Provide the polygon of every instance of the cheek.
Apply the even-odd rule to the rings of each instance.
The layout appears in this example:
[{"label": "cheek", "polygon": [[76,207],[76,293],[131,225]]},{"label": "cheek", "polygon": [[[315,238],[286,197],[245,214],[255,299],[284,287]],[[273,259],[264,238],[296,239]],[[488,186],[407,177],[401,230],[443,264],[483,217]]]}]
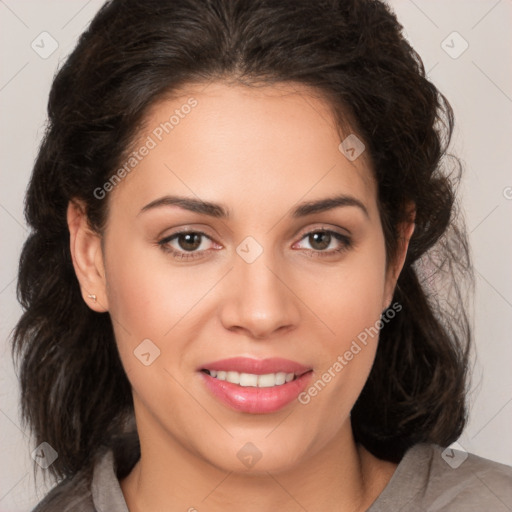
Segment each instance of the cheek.
[{"label": "cheek", "polygon": [[358,254],[345,266],[341,265],[338,272],[332,275],[328,286],[323,287],[326,293],[322,300],[322,318],[332,332],[322,338],[322,356],[320,376],[322,382],[328,382],[329,392],[325,394],[324,399],[337,401],[336,397],[342,388],[345,397],[351,396],[348,402],[356,399],[364,384],[371,369],[377,348],[381,314],[383,309],[383,299],[385,291],[385,254],[379,238],[376,242]]},{"label": "cheek", "polygon": [[308,417],[312,428],[322,429],[322,439],[327,439],[336,434],[342,422],[346,421],[352,408],[363,388],[373,365],[378,344],[379,325],[383,287],[382,273],[369,270],[363,273],[353,272],[342,279],[345,286],[343,291],[331,296],[332,300],[326,319],[334,334],[325,336],[320,339],[318,353],[319,365],[313,381],[298,400],[310,411]]},{"label": "cheek", "polygon": [[[175,354],[185,354],[186,337],[175,335],[189,322],[195,311],[194,306],[211,287],[210,280],[201,277],[200,267],[193,269],[187,272],[173,264],[158,248],[131,241],[126,238],[113,240],[107,250],[106,270],[108,289],[109,313],[112,319],[117,345],[124,368],[136,388],[156,385],[157,371],[170,356],[167,352],[172,349],[173,353],[172,359],[178,364]],[[149,352],[151,361],[155,355],[159,356],[146,369],[144,358],[140,356]]]},{"label": "cheek", "polygon": [[324,295],[322,302],[328,315],[328,323],[336,334],[332,337],[339,339],[341,347],[367,328],[374,325],[379,319],[383,309],[383,303],[385,292],[385,256],[380,244],[375,243],[365,250],[353,255],[350,261],[340,266],[339,271],[329,276],[329,284],[324,286]]},{"label": "cheek", "polygon": [[114,256],[107,260],[107,272],[109,311],[113,317],[128,328],[136,336],[162,338],[178,320],[184,316],[205,292],[208,288],[208,278],[199,266],[188,270],[173,263],[171,256],[146,242],[134,242],[120,240],[117,247],[124,247],[121,251],[110,251],[111,256],[119,252],[121,256]]}]

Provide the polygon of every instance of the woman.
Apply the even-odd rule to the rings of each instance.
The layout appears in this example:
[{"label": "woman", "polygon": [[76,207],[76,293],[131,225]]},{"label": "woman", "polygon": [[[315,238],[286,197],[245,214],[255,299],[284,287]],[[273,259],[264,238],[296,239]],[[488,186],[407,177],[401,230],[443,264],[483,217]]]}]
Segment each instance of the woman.
[{"label": "woman", "polygon": [[465,281],[472,282],[466,235],[455,209],[456,174],[446,171],[443,158],[454,126],[450,104],[426,78],[421,60],[403,37],[397,19],[384,3],[373,1],[112,0],[101,9],[54,80],[48,106],[49,124],[27,192],[26,217],[33,230],[20,257],[19,292],[25,311],[16,328],[13,345],[20,359],[23,412],[36,437],[38,462],[61,481],[38,506],[36,511],[321,510],[460,510],[508,507],[512,468],[448,448],[460,436],[466,421],[466,377],[471,338],[464,302]]}]

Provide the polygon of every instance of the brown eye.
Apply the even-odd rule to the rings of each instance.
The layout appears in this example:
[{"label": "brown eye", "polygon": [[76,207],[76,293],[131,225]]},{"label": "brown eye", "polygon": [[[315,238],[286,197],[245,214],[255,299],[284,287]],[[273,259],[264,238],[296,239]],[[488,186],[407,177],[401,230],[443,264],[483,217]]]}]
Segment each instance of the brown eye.
[{"label": "brown eye", "polygon": [[[158,242],[158,245],[166,252],[170,253],[175,259],[182,260],[187,260],[205,256],[208,251],[208,241],[213,242],[213,240],[207,235],[205,233],[192,231],[186,231],[182,232],[179,232],[166,237]],[[203,246],[203,242],[207,243]]]},{"label": "brown eye", "polygon": [[197,249],[201,245],[201,241],[202,235],[198,233],[186,233],[184,234],[180,234],[176,239],[180,248],[186,251],[193,251]]},{"label": "brown eye", "polygon": [[322,251],[329,247],[332,238],[330,233],[326,231],[320,231],[313,233],[309,234],[309,241],[313,249]]},{"label": "brown eye", "polygon": [[[327,257],[336,255],[348,250],[352,247],[352,242],[349,237],[340,233],[326,229],[318,229],[318,230],[303,234],[301,241],[307,241],[310,247],[308,248],[304,248],[307,254],[311,256],[323,256]],[[327,249],[334,244],[333,248],[327,250]]]}]

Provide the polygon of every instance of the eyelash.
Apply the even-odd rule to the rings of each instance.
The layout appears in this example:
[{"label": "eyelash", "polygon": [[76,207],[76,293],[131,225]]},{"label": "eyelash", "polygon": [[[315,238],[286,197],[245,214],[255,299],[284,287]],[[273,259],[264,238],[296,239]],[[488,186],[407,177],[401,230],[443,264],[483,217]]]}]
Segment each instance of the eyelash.
[{"label": "eyelash", "polygon": [[[164,238],[157,243],[165,253],[169,253],[174,258],[181,261],[185,260],[188,261],[198,258],[205,251],[189,252],[183,252],[175,250],[168,245],[171,241],[182,235],[192,234],[196,234],[211,240],[211,238],[206,234],[200,231],[181,231]],[[328,229],[320,228],[306,233],[301,236],[300,241],[311,235],[319,233],[326,233],[331,235],[343,245],[339,248],[328,251],[323,251],[311,249],[306,250],[311,256],[320,257],[327,257],[342,253],[346,251],[352,247],[352,242],[349,237]]]}]

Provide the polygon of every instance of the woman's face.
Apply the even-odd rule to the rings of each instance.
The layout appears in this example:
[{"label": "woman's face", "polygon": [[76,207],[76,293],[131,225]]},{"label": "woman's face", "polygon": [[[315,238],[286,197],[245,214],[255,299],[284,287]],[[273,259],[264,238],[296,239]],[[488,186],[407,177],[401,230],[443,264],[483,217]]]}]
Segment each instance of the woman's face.
[{"label": "woman's face", "polygon": [[[251,88],[214,83],[185,89],[182,96],[153,106],[132,158],[116,177],[122,178],[102,200],[110,201],[100,274],[103,280],[94,291],[111,315],[121,358],[132,387],[139,432],[143,446],[173,447],[229,471],[245,471],[257,459],[254,470],[282,471],[331,447],[336,439],[350,439],[350,412],[370,372],[377,345],[375,327],[383,310],[390,304],[395,281],[392,271],[387,272],[384,239],[377,206],[376,187],[364,152],[354,159],[362,148],[352,135],[344,151],[328,105],[302,86]],[[233,362],[214,364],[227,358],[284,359],[267,365]],[[285,375],[258,376],[279,373],[305,374],[290,383]],[[312,207],[313,203],[339,198],[328,207]],[[189,207],[172,203],[177,196],[189,201]],[[244,385],[222,380],[241,378]],[[203,370],[222,372],[214,377]]]}]

